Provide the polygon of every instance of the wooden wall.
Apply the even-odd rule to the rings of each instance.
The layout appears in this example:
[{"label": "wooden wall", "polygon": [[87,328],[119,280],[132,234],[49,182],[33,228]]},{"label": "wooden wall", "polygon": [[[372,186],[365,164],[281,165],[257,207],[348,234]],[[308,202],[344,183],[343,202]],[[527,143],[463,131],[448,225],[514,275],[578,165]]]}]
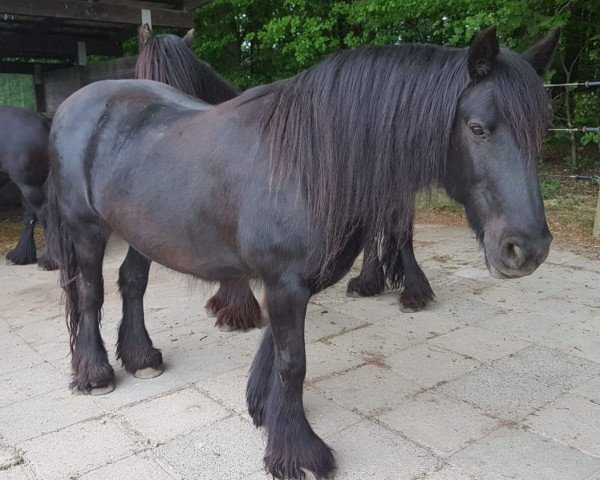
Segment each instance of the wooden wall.
[{"label": "wooden wall", "polygon": [[126,57],[86,66],[78,66],[57,70],[44,72],[43,76],[45,105],[45,110],[48,115],[53,116],[59,105],[69,96],[81,87],[93,82],[106,79],[122,79],[134,77],[134,69],[136,57]]}]

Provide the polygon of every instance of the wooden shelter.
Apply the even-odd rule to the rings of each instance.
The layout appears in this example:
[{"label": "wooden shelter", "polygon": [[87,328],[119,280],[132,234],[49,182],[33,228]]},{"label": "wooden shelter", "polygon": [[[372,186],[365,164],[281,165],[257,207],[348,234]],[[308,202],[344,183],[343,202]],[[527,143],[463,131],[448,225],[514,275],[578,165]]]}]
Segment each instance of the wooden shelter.
[{"label": "wooden shelter", "polygon": [[123,56],[123,42],[137,34],[138,27],[145,22],[155,27],[168,27],[183,31],[193,27],[192,11],[210,0],[0,0],[0,73],[17,73],[34,75],[37,110],[52,114],[64,99],[83,85],[100,79],[132,77],[134,58],[123,58],[87,65],[87,55],[96,55],[118,57]]}]

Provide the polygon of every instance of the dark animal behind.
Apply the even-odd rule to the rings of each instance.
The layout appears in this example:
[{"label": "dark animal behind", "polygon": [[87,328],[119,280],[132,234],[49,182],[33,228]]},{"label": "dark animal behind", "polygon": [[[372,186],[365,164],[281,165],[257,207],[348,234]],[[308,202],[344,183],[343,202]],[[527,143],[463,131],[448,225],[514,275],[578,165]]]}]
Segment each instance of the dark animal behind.
[{"label": "dark animal behind", "polygon": [[211,65],[197,58],[193,53],[189,45],[177,36],[168,34],[153,36],[151,30],[145,25],[140,36],[143,47],[138,57],[135,68],[135,78],[153,80],[165,83],[185,93],[201,99],[210,104],[217,104],[238,96],[238,90],[215,72]]}]

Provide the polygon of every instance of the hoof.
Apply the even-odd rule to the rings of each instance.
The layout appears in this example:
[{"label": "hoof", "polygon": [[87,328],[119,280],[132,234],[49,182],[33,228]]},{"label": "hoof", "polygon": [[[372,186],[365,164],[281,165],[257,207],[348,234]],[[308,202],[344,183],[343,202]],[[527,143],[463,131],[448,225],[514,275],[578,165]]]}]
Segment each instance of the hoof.
[{"label": "hoof", "polygon": [[99,396],[103,395],[108,394],[114,391],[115,387],[115,383],[112,383],[108,385],[103,387],[95,387],[90,389],[89,394],[90,395],[95,396]]},{"label": "hoof", "polygon": [[417,308],[407,307],[400,303],[400,311],[403,313],[415,313],[421,310],[421,308]]},{"label": "hoof", "polygon": [[7,253],[6,256],[7,264],[12,265],[10,264],[17,265],[27,265],[32,264],[36,262],[36,256],[34,252],[33,254],[20,252],[16,250]]},{"label": "hoof", "polygon": [[99,396],[103,395],[108,394],[114,391],[115,387],[115,383],[111,383],[102,387],[93,387],[87,390],[81,390],[75,386],[72,387],[72,393],[76,395],[84,395]]},{"label": "hoof", "polygon": [[347,287],[347,296],[352,298],[367,297],[378,295],[385,290],[385,283],[382,274],[381,276],[366,281],[360,276],[350,280]]},{"label": "hoof", "polygon": [[53,260],[49,258],[45,253],[44,255],[43,255],[39,258],[37,263],[39,268],[42,270],[47,271],[53,271],[58,269],[59,268],[57,263]]},{"label": "hoof", "polygon": [[216,328],[220,331],[222,332],[229,333],[236,331],[240,330],[239,329],[234,327],[234,326],[224,323],[215,323]]},{"label": "hoof", "polygon": [[283,480],[294,479],[306,479],[306,472],[311,472],[317,480],[329,479],[333,478],[336,468],[336,463],[331,449],[320,439],[316,435],[312,434],[310,439],[294,438],[294,445],[288,445],[289,449],[285,449],[285,444],[276,446],[268,444],[267,449],[267,453],[264,458],[265,468],[273,477]]},{"label": "hoof", "polygon": [[148,379],[155,378],[159,376],[164,372],[164,368],[156,368],[148,367],[143,369],[137,370],[134,374],[135,377],[141,379]]},{"label": "hoof", "polygon": [[416,312],[424,309],[435,297],[432,290],[430,289],[428,290],[424,290],[417,292],[403,291],[400,295],[399,301],[400,303],[400,308],[402,312]]}]

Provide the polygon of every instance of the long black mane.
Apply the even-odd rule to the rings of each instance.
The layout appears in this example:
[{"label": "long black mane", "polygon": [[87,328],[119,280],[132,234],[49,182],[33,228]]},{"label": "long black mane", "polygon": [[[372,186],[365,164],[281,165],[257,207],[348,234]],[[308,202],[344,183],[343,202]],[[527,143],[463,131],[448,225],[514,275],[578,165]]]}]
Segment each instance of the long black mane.
[{"label": "long black mane", "polygon": [[186,93],[201,99],[209,104],[217,104],[238,96],[238,90],[217,73],[211,65],[197,58],[187,44],[179,37],[175,35],[165,34],[150,37],[140,53],[135,66],[135,78],[153,80],[165,83]]},{"label": "long black mane", "polygon": [[[416,192],[440,181],[446,169],[456,111],[460,97],[470,84],[467,68],[467,50],[425,45],[404,45],[367,48],[339,53],[291,79],[272,85],[269,89],[272,99],[262,119],[262,133],[269,145],[273,181],[276,187],[293,175],[299,177],[306,196],[312,221],[325,231],[325,240],[320,258],[324,270],[341,249],[349,235],[360,228],[370,239],[388,230],[391,221],[406,223],[409,219],[402,212],[411,212]],[[517,55],[503,50],[496,60],[498,64],[489,77],[500,113],[514,129],[515,137],[523,149],[534,154],[540,147],[547,119],[547,101],[539,78],[528,64]],[[392,220],[393,212],[399,212],[400,217]]]}]

